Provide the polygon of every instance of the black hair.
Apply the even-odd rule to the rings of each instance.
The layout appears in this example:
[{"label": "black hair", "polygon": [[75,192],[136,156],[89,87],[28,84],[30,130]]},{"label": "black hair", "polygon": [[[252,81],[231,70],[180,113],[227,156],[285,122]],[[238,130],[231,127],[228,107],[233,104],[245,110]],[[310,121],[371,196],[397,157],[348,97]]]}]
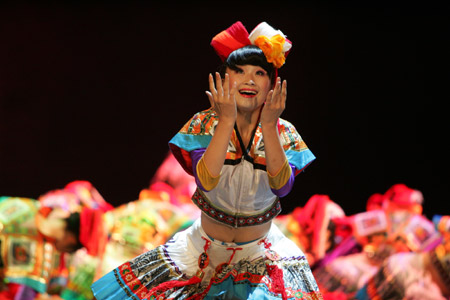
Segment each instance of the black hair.
[{"label": "black hair", "polygon": [[259,47],[253,45],[249,45],[238,49],[232,52],[225,61],[219,68],[219,72],[221,75],[223,77],[227,68],[237,71],[239,66],[246,65],[250,65],[259,66],[263,68],[268,74],[272,84],[274,84],[276,77],[275,79],[276,70],[272,63],[268,62],[263,52]]},{"label": "black hair", "polygon": [[79,238],[80,234],[80,213],[76,212],[77,213],[71,213],[69,217],[65,219],[66,223],[66,229],[67,231],[72,233],[77,239],[77,244],[74,250],[77,250],[83,247],[81,243]]}]

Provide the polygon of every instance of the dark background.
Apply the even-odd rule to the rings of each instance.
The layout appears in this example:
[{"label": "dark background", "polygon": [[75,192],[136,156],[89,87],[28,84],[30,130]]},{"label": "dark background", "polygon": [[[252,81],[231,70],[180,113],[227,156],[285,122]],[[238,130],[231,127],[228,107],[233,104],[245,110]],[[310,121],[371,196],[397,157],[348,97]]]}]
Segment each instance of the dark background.
[{"label": "dark background", "polygon": [[282,117],[293,123],[317,158],[297,179],[293,190],[283,201],[284,213],[303,205],[314,194],[327,194],[349,214],[364,211],[367,198],[374,193],[383,193],[395,183],[403,183],[424,193],[425,215],[448,214],[448,122],[447,111],[449,79],[449,6],[428,1],[424,3],[363,1],[337,1],[285,2],[281,1],[189,3],[138,1],[93,2],[82,4],[58,1],[33,3],[19,2],[0,4],[0,195],[36,197],[49,190],[60,188],[72,180],[82,179],[91,181],[108,202],[116,205],[137,199],[140,190],[146,187],[168,150],[168,141],[195,112],[207,108],[207,76],[220,62],[209,43],[213,36],[240,19],[250,32],[262,20],[283,31],[293,43],[293,48],[279,74],[289,82],[287,108]]}]

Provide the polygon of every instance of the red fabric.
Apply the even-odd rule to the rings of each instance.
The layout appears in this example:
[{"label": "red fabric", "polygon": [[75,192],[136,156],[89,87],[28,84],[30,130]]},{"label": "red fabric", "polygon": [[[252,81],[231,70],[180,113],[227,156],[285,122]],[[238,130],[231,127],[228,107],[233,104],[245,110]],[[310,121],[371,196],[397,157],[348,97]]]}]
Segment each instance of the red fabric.
[{"label": "red fabric", "polygon": [[104,226],[103,219],[103,212],[100,210],[85,207],[82,211],[80,217],[80,241],[90,255],[95,256],[102,255],[105,249],[107,240],[107,233]]},{"label": "red fabric", "polygon": [[196,276],[193,276],[192,278],[186,281],[172,280],[173,281],[164,282],[155,287],[150,290],[148,295],[150,296],[154,294],[155,293],[162,293],[168,290],[173,288],[185,286],[200,283],[202,279]]},{"label": "red fabric", "polygon": [[239,42],[243,44],[249,45],[250,44],[250,40],[248,38],[249,34],[246,29],[244,25],[239,21],[238,21],[225,30]]},{"label": "red fabric", "polygon": [[80,216],[80,241],[90,255],[97,256],[102,256],[106,246],[107,238],[107,234],[103,219],[104,212],[114,209],[112,205],[106,202],[103,198],[90,182],[81,180],[77,181],[74,181],[66,185],[65,190],[74,193],[79,199],[82,209]]},{"label": "red fabric", "polygon": [[90,182],[81,180],[77,180],[79,181],[74,181],[66,185],[64,189],[75,194],[79,198],[81,205],[101,210],[105,212],[113,209],[113,206],[105,201],[103,198]]},{"label": "red fabric", "polygon": [[284,281],[283,274],[282,270],[275,265],[267,265],[267,268],[268,274],[272,281],[273,287],[273,292],[277,293],[281,293],[282,297],[283,300],[287,300],[287,295],[286,293]]},{"label": "red fabric", "polygon": [[176,200],[177,196],[173,187],[168,184],[164,182],[155,182],[150,185],[150,189],[151,191],[164,192],[168,194],[170,199],[171,204],[172,203],[176,203]]},{"label": "red fabric", "polygon": [[189,152],[178,147],[172,144],[169,144],[170,149],[172,153],[182,167],[188,174],[193,176],[192,160],[191,159]]},{"label": "red fabric", "polygon": [[249,34],[243,24],[239,21],[238,21],[225,30],[216,35],[211,41],[211,45],[222,60],[225,61],[229,54],[235,50],[251,44],[250,40],[248,38]]},{"label": "red fabric", "polygon": [[339,218],[333,218],[333,220],[332,220],[336,227],[335,228],[335,236],[340,236],[342,241],[343,240],[352,236],[353,236],[353,218],[351,217],[341,217]]},{"label": "red fabric", "polygon": [[413,193],[417,191],[411,188],[410,188],[404,184],[395,184],[385,192],[384,196],[390,201],[394,203],[402,205],[406,205],[421,204],[421,203],[420,199],[414,198]]},{"label": "red fabric", "polygon": [[323,293],[323,299],[326,300],[345,300],[349,299],[349,296],[342,292],[338,292],[335,291],[331,292],[327,292]]},{"label": "red fabric", "polygon": [[236,251],[239,251],[244,249],[239,247],[237,248],[227,248],[227,250],[229,250],[233,251],[231,256],[230,257],[229,262],[228,260],[227,264],[230,264],[235,255]]},{"label": "red fabric", "polygon": [[368,199],[366,205],[366,210],[369,211],[374,210],[381,209],[383,208],[383,204],[385,200],[386,197],[382,194],[378,193],[373,193]]},{"label": "red fabric", "polygon": [[263,243],[266,250],[267,249],[271,249],[269,248],[273,245],[266,239],[268,238],[265,238],[261,240],[258,242],[258,246],[259,245]]},{"label": "red fabric", "polygon": [[43,206],[39,209],[39,213],[45,217],[46,219],[52,211],[54,209],[52,208],[53,207]]},{"label": "red fabric", "polygon": [[20,285],[16,283],[8,283],[6,286],[8,287],[4,290],[0,291],[0,300],[14,300],[15,295],[17,294],[21,285]]},{"label": "red fabric", "polygon": [[301,211],[301,213],[297,215],[299,224],[305,229],[306,233],[312,233],[312,250],[315,255],[323,254],[319,248],[321,247],[321,240],[323,232],[326,228],[325,225],[327,225],[329,220],[325,218],[326,206],[331,201],[328,195],[324,195],[316,194],[311,197]]},{"label": "red fabric", "polygon": [[[292,49],[292,46],[291,47],[288,51],[284,52],[284,55],[286,59],[288,55]],[[285,43],[290,43],[292,45],[292,43],[289,39],[285,38]]]}]

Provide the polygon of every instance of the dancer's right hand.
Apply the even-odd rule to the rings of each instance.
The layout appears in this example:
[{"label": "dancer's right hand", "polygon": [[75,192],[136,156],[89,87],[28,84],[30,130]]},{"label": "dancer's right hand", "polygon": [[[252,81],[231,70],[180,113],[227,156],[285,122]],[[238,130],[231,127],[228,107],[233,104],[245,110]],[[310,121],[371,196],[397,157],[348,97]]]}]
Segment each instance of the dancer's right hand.
[{"label": "dancer's right hand", "polygon": [[215,74],[215,82],[212,74],[209,74],[209,87],[210,91],[206,91],[208,98],[213,109],[215,110],[219,117],[219,121],[224,120],[235,122],[237,114],[236,102],[235,98],[236,86],[236,82],[233,82],[231,88],[230,85],[229,75],[226,72],[224,80],[222,80],[220,75],[217,71]]}]

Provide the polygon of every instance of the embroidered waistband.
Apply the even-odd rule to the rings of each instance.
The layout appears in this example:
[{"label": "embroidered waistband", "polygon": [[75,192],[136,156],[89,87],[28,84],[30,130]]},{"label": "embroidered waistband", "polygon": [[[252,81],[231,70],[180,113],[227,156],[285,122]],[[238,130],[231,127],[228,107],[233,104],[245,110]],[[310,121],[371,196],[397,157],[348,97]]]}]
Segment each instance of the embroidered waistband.
[{"label": "embroidered waistband", "polygon": [[281,206],[279,198],[266,210],[262,213],[248,216],[233,215],[212,206],[208,199],[207,199],[199,189],[197,189],[192,197],[192,202],[196,205],[207,215],[223,224],[235,227],[242,227],[258,225],[265,223],[271,220],[277,216],[281,211]]}]

